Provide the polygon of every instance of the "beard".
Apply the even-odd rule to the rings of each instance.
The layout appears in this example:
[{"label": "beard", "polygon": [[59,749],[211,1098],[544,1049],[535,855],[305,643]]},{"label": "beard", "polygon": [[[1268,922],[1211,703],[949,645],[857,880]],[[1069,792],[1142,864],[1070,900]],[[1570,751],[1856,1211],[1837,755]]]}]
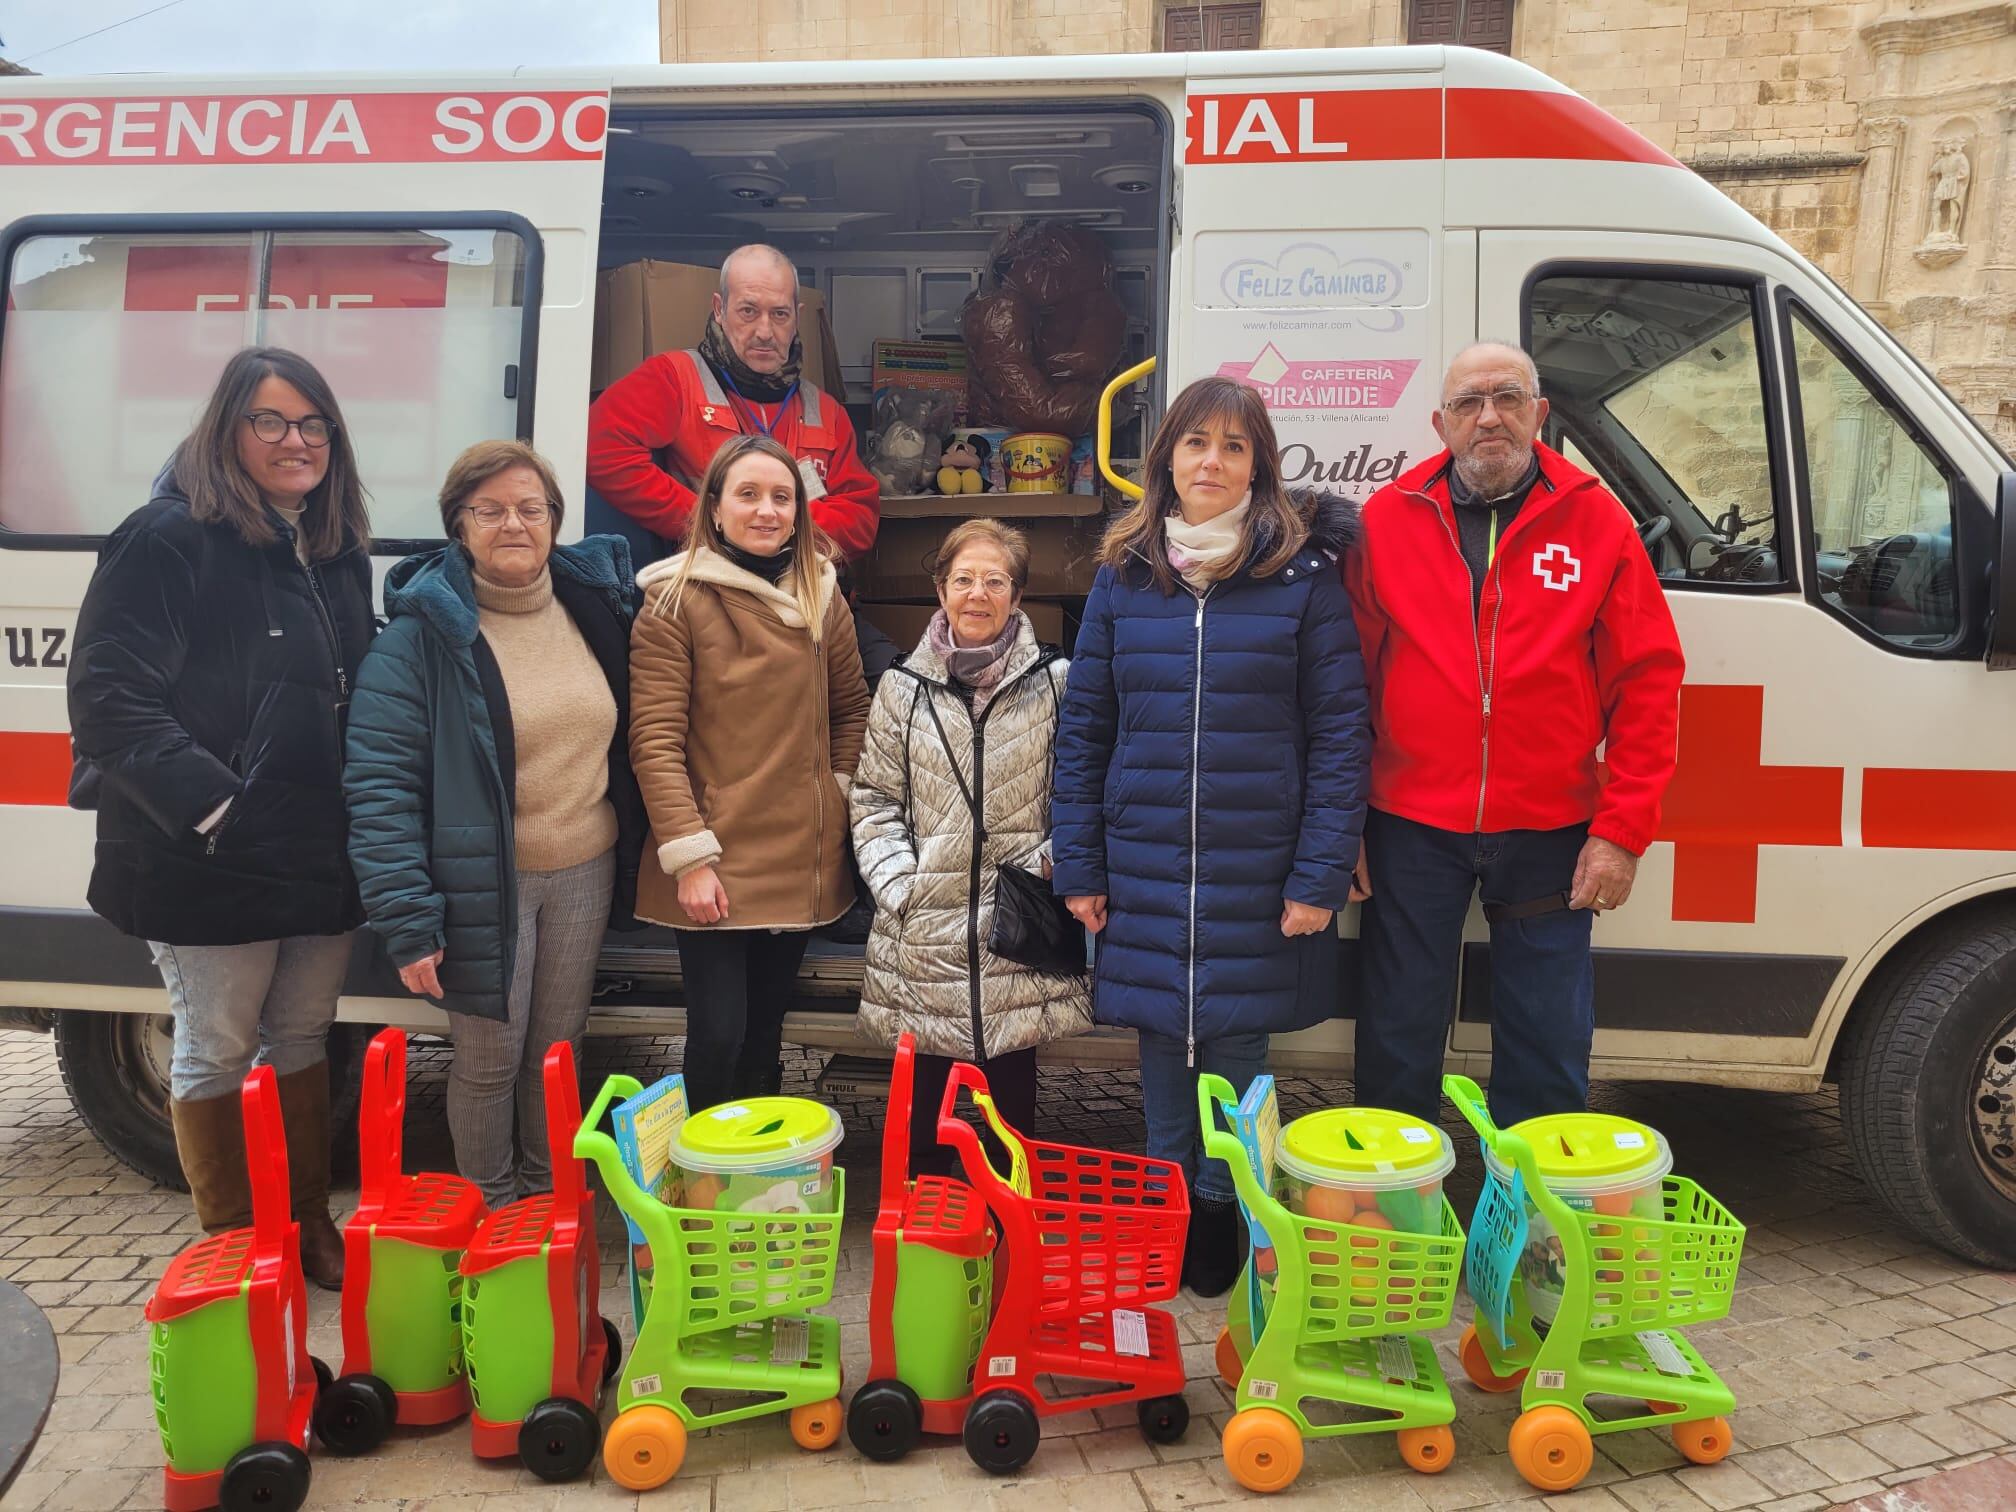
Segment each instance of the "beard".
[{"label": "beard", "polygon": [[1493,499],[1508,493],[1523,477],[1532,459],[1531,447],[1524,450],[1513,449],[1501,456],[1479,457],[1473,452],[1455,458],[1454,467],[1459,476],[1472,493],[1483,499]]}]

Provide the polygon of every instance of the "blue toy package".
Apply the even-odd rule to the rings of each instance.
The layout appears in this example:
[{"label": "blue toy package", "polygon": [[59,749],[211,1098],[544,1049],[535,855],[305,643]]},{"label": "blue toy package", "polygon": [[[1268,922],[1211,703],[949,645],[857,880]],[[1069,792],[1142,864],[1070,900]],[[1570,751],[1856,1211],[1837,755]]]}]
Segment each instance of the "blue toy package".
[{"label": "blue toy package", "polygon": [[[1255,1077],[1234,1112],[1232,1131],[1245,1146],[1263,1191],[1272,1192],[1276,1151],[1281,1127],[1274,1078],[1267,1073]],[[1278,1268],[1272,1241],[1256,1215],[1241,1199],[1241,1208],[1248,1226],[1251,1243],[1250,1262],[1246,1269],[1246,1282],[1249,1289],[1249,1317],[1263,1325],[1273,1294],[1273,1278]]]},{"label": "blue toy package", "polygon": [[[676,1205],[678,1170],[669,1157],[673,1139],[689,1114],[682,1076],[676,1073],[664,1077],[611,1110],[613,1138],[627,1171],[640,1188],[666,1205]],[[641,1330],[650,1299],[653,1265],[651,1250],[639,1225],[626,1214],[631,1250],[631,1295],[634,1325]]]}]

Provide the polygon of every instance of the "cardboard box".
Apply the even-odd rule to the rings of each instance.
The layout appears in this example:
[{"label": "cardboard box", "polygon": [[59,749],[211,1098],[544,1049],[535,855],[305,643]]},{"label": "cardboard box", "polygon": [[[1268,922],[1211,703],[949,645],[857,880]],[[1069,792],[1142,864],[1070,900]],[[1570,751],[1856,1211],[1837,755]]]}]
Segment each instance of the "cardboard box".
[{"label": "cardboard box", "polygon": [[[906,652],[922,640],[931,618],[939,606],[935,601],[928,603],[863,602],[859,605],[861,614]],[[1065,611],[1061,604],[1025,597],[1020,607],[1028,615],[1039,641],[1069,649],[1064,639],[1066,628]]]},{"label": "cardboard box", "polygon": [[[884,518],[871,552],[853,565],[855,583],[863,600],[888,602],[936,600],[931,568],[952,522],[941,518]],[[1081,596],[1088,592],[1096,569],[1096,556],[1106,523],[1100,515],[1077,518],[1030,518],[1016,521],[1031,544],[1031,568],[1025,593],[1039,599]]]},{"label": "cardboard box", "polygon": [[[598,392],[654,355],[696,347],[703,335],[719,281],[719,269],[644,259],[602,272],[598,277],[594,318],[590,392]],[[823,294],[802,288],[799,334],[803,349],[802,372],[835,399],[844,402],[845,390]]]},{"label": "cardboard box", "polygon": [[950,392],[957,397],[956,424],[963,424],[967,389],[967,349],[960,343],[876,339],[872,344],[871,392],[878,393],[886,388],[895,387]]}]

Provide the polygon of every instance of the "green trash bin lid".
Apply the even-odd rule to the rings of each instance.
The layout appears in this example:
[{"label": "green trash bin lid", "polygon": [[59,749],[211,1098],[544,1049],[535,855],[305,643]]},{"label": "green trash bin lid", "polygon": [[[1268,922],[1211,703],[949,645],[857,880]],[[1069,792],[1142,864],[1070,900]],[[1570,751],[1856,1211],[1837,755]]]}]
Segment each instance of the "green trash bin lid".
[{"label": "green trash bin lid", "polygon": [[812,1163],[829,1154],[841,1143],[845,1131],[838,1113],[814,1100],[780,1096],[752,1098],[713,1107],[689,1118],[672,1141],[671,1156],[675,1163],[688,1170],[733,1174],[791,1168]]},{"label": "green trash bin lid", "polygon": [[1413,1116],[1377,1108],[1353,1107],[1324,1110],[1301,1116],[1284,1129],[1277,1157],[1282,1172],[1303,1181],[1365,1188],[1416,1187],[1444,1178],[1454,1167],[1455,1154],[1446,1133]]}]

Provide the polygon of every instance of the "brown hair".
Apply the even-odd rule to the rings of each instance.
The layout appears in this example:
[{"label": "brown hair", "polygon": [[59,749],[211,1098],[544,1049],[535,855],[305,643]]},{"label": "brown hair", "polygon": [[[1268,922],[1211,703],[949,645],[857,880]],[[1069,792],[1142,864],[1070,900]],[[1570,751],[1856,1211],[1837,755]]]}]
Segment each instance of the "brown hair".
[{"label": "brown hair", "polygon": [[794,597],[816,646],[824,635],[817,597],[820,566],[837,555],[834,543],[811,519],[803,476],[796,458],[770,436],[743,434],[724,444],[709,464],[696,491],[684,551],[674,572],[652,601],[653,612],[675,616],[691,576],[694,557],[702,549],[723,555],[725,536],[714,514],[733,466],[752,455],[764,455],[782,464],[792,477],[796,505],[792,533],[793,559],[779,585]]},{"label": "brown hair", "polygon": [[289,383],[332,428],[324,479],[305,497],[301,532],[309,561],[327,561],[354,547],[369,547],[368,512],[349,437],[334,395],[321,373],[301,355],[279,347],[248,347],[229,358],[196,425],[175,450],[170,465],[172,480],[190,503],[192,517],[201,522],[229,524],[249,545],[268,546],[280,538],[263,496],[239,460],[237,434],[259,386],[269,377]]},{"label": "brown hair", "polygon": [[564,498],[551,465],[529,444],[514,439],[477,442],[464,450],[451,464],[439,494],[439,505],[444,534],[451,539],[459,539],[456,522],[477,490],[503,472],[523,465],[537,474],[549,506],[552,535],[556,540],[565,514]]},{"label": "brown hair", "polygon": [[954,563],[961,551],[975,543],[992,544],[1008,558],[1010,576],[1018,596],[1025,590],[1029,575],[1030,548],[1027,536],[1022,530],[988,517],[976,517],[964,521],[949,533],[941,545],[932,569],[934,581],[942,586],[949,577]]},{"label": "brown hair", "polygon": [[1308,538],[1308,523],[1281,479],[1277,436],[1262,398],[1255,389],[1233,379],[1210,377],[1191,383],[1172,402],[1151,442],[1143,468],[1145,495],[1107,530],[1100,551],[1099,562],[1124,573],[1132,556],[1142,558],[1152,579],[1165,595],[1175,591],[1180,581],[1166,558],[1163,521],[1180,508],[1171,466],[1175,449],[1185,435],[1207,432],[1214,422],[1248,437],[1253,454],[1252,496],[1236,566],[1251,560],[1251,575],[1265,578],[1283,569]]}]

